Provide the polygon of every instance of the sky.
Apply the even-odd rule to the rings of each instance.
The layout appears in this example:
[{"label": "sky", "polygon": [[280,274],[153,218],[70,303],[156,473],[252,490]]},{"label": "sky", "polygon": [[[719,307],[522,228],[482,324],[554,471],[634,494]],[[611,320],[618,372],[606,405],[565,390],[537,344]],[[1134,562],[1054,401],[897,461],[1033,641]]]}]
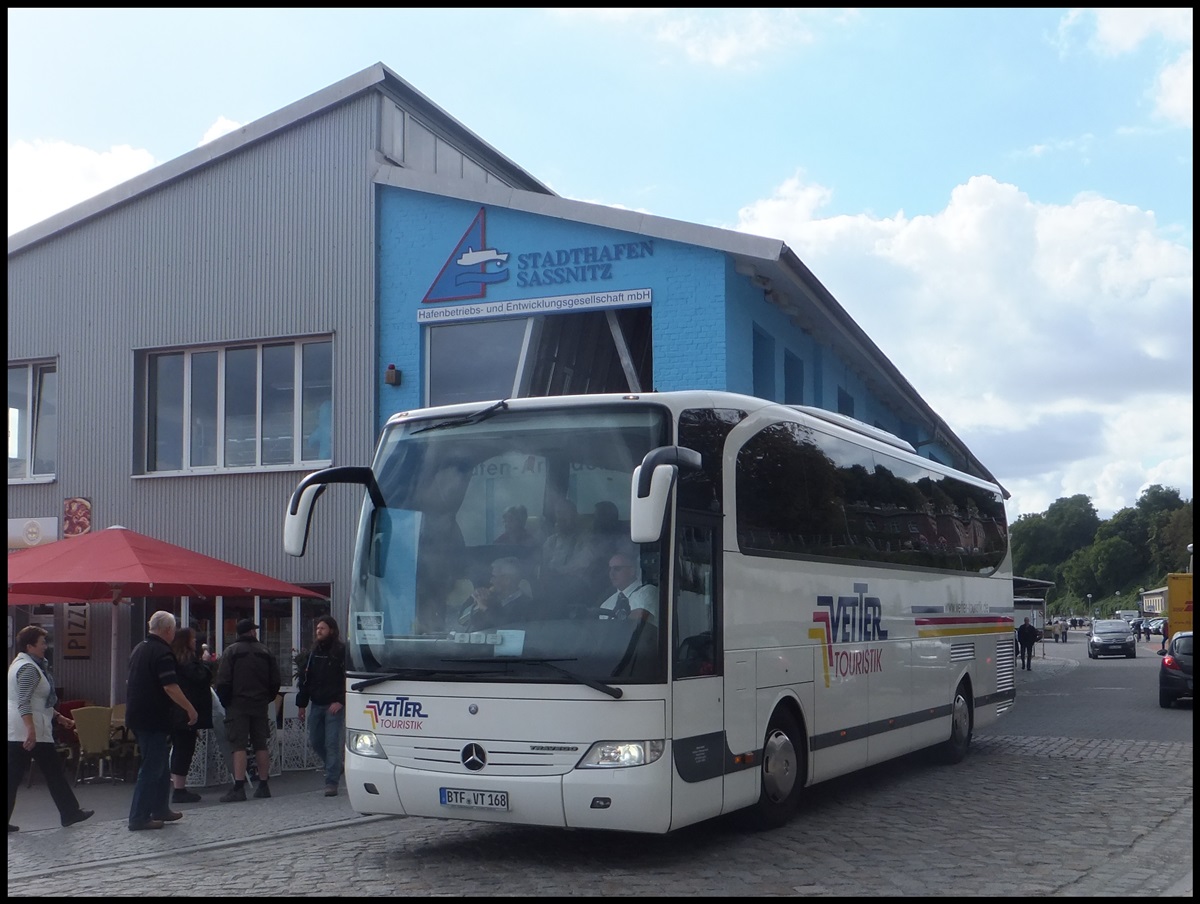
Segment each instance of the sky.
[{"label": "sky", "polygon": [[1086,494],[1104,519],[1157,483],[1192,499],[1193,476],[1193,14],[1191,9],[427,9],[321,9],[8,9],[8,235],[381,61],[483,140],[564,197],[780,239],[791,248],[1008,491],[1009,520],[1044,511],[1058,498]]}]

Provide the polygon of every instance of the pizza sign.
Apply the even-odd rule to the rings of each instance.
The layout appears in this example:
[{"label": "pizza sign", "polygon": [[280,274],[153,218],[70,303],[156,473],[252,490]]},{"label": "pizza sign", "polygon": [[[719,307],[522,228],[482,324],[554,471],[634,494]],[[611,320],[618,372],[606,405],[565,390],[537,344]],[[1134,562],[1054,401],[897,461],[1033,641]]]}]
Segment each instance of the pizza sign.
[{"label": "pizza sign", "polygon": [[75,497],[64,500],[63,517],[63,534],[64,538],[84,535],[90,532],[92,524],[92,505],[89,499],[81,497]]}]

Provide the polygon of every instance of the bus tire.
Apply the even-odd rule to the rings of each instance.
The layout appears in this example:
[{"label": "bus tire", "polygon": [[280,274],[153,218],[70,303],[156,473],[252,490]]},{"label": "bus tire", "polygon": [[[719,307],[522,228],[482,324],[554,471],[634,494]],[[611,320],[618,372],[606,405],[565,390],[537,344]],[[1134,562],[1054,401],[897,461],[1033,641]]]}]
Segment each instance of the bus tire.
[{"label": "bus tire", "polygon": [[940,746],[940,759],[947,764],[957,764],[965,758],[970,745],[973,729],[973,715],[972,700],[968,683],[964,680],[957,686],[951,705],[951,729],[949,738]]},{"label": "bus tire", "polygon": [[805,737],[794,715],[785,707],[780,707],[774,713],[768,727],[764,742],[760,768],[760,797],[749,814],[752,826],[758,829],[774,829],[785,825],[797,809],[801,791],[806,781],[806,749]]}]

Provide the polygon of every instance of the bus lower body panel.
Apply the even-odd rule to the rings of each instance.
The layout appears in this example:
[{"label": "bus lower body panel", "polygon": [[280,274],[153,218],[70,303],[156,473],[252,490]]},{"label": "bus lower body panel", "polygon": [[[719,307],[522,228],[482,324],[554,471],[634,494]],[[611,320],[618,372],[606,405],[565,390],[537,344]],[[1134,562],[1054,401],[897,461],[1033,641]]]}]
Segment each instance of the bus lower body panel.
[{"label": "bus lower body panel", "polygon": [[573,770],[561,775],[454,774],[398,767],[387,760],[347,755],[347,782],[351,805],[356,811],[369,814],[381,813],[502,823],[663,833],[671,829],[671,763],[669,745],[666,754],[655,763],[635,767]]}]

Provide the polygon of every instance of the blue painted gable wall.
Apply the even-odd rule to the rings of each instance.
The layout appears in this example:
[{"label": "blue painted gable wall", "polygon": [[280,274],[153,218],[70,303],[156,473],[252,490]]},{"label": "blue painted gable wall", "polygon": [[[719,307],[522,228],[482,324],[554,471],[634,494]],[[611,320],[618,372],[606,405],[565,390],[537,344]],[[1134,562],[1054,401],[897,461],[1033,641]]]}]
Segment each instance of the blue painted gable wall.
[{"label": "blue painted gable wall", "polygon": [[[837,352],[801,330],[747,278],[735,272],[733,259],[715,250],[486,204],[486,245],[508,255],[509,280],[488,285],[486,301],[516,300],[591,292],[650,288],[653,295],[654,390],[715,389],[754,394],[753,336],[756,328],[772,341],[773,398],[784,401],[784,352],[789,352],[803,363],[804,396],[800,403],[836,411],[839,386],[854,396],[856,417],[914,441],[914,429],[873,399],[863,378],[846,365]],[[378,326],[376,371],[380,374],[376,404],[379,428],[391,413],[422,406],[424,350],[417,318],[426,294],[481,209],[478,203],[381,185],[377,198]],[[610,279],[563,285],[519,286],[520,257],[524,253],[652,241],[653,254],[614,263]],[[403,372],[401,386],[385,385],[381,376],[390,363]]]},{"label": "blue painted gable wall", "polygon": [[[655,389],[659,391],[689,388],[726,388],[725,255],[713,250],[560,219],[486,205],[486,245],[509,255],[510,279],[487,286],[487,301],[519,300],[580,293],[651,288]],[[424,350],[417,318],[426,294],[481,209],[477,203],[391,187],[379,187],[377,201],[378,358],[374,365],[381,376],[377,407],[380,428],[390,414],[422,405]],[[565,249],[651,241],[654,252],[639,259],[614,262],[610,279],[563,285],[520,286],[517,277],[520,255]],[[401,386],[382,385],[382,372],[392,363],[404,373]]]}]

